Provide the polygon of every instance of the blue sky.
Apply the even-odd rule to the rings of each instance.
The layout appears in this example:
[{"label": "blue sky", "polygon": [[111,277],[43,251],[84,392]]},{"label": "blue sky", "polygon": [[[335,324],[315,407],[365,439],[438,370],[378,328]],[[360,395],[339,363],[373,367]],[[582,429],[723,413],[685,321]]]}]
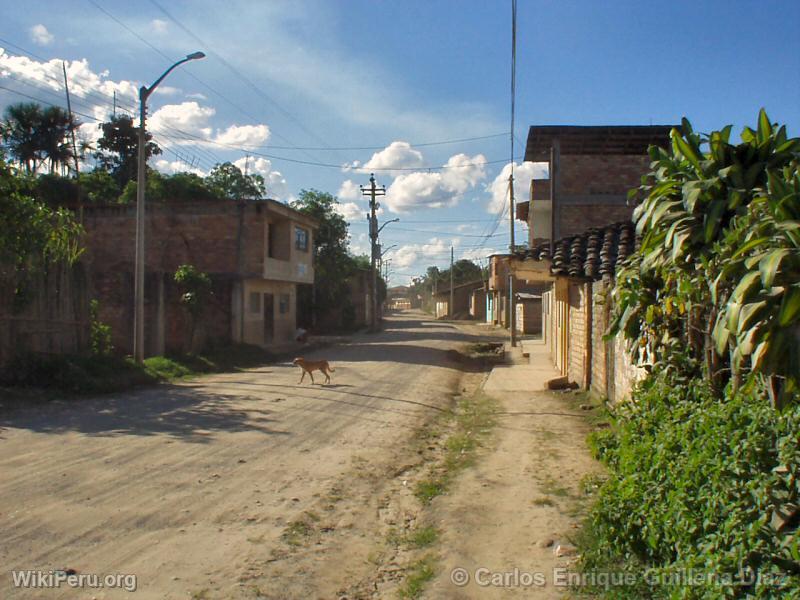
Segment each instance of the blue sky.
[{"label": "blue sky", "polygon": [[[353,251],[367,252],[365,204],[356,186],[368,183],[369,171],[389,189],[380,219],[401,218],[385,228],[381,238],[391,263],[391,284],[404,283],[430,265],[447,266],[451,244],[457,257],[481,258],[508,245],[508,221],[501,216],[509,158],[511,0],[417,0],[169,1],[76,0],[68,3],[45,0],[34,3],[4,2],[0,39],[0,87],[0,107],[30,98],[64,105],[60,61],[66,60],[76,109],[85,115],[82,133],[89,139],[97,135],[96,121],[112,112],[112,92],[117,91],[118,110],[135,110],[137,86],[148,85],[171,63],[193,51],[204,50],[208,58],[181,66],[164,81],[149,101],[149,126],[166,152],[150,164],[164,171],[189,170],[206,173],[216,162],[233,161],[265,175],[271,196],[290,201],[302,189],[315,188],[339,195],[343,212],[350,221]],[[792,1],[518,1],[516,154],[519,158],[531,124],[670,124],[688,116],[697,130],[710,131],[732,122],[735,131],[754,123],[758,108],[765,106],[773,120],[787,124],[790,134],[800,136],[800,3]],[[528,164],[517,167],[518,200],[540,167]],[[517,224],[517,239],[527,236],[522,224]]]}]

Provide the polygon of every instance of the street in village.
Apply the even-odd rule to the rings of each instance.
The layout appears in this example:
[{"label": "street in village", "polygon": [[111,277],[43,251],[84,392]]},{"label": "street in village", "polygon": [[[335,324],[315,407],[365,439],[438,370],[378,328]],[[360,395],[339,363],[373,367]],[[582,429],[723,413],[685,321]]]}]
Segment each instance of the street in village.
[{"label": "street in village", "polygon": [[[483,597],[510,592],[560,597],[552,586],[512,590],[454,586],[448,577],[453,568],[552,568],[555,558],[547,537],[569,532],[575,520],[557,502],[540,500],[549,487],[560,504],[565,494],[577,494],[581,471],[593,469],[584,447],[585,423],[549,396],[535,411],[529,394],[512,394],[513,369],[505,366],[492,385],[499,400],[496,431],[474,467],[461,475],[451,493],[436,499],[426,516],[411,492],[415,479],[423,476],[426,461],[416,441],[419,429],[449,409],[460,394],[472,393],[486,382],[487,374],[456,359],[465,344],[495,335],[486,326],[430,321],[420,311],[390,315],[381,334],[358,334],[346,342],[315,351],[310,358],[330,360],[335,369],[330,385],[298,383],[300,372],[288,362],[126,393],[25,408],[1,416],[0,502],[2,532],[3,598],[205,598],[394,597],[402,581],[404,556],[387,553],[386,536],[420,522],[433,522],[441,534],[436,550],[443,567],[428,597]],[[11,569],[74,570],[76,574],[136,575],[136,593],[115,589],[26,590],[11,587]]]}]

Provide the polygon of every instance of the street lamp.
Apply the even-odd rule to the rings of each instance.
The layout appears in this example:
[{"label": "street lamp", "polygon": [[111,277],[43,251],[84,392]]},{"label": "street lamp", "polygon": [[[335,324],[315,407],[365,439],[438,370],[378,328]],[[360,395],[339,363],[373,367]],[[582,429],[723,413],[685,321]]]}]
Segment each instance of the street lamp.
[{"label": "street lamp", "polygon": [[398,218],[397,218],[387,221],[381,225],[378,229],[377,233],[379,234],[382,229],[388,224],[400,221],[400,219]]},{"label": "street lamp", "polygon": [[169,73],[178,66],[186,62],[204,58],[205,54],[201,52],[194,52],[170,66],[150,87],[143,86],[139,88],[140,108],[140,125],[138,135],[138,164],[137,187],[136,226],[135,270],[134,292],[135,298],[134,323],[134,338],[133,351],[135,360],[140,364],[144,358],[144,283],[145,261],[145,221],[146,151],[146,135],[145,128],[147,100],[154,90]]}]

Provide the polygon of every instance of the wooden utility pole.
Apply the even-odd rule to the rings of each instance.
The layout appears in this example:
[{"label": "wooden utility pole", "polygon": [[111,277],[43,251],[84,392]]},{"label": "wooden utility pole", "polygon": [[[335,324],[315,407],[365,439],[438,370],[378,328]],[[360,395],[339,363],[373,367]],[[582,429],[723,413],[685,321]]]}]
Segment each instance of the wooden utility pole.
[{"label": "wooden utility pole", "polygon": [[510,343],[512,347],[516,347],[516,317],[514,287],[513,263],[515,250],[514,227],[515,213],[514,212],[515,204],[513,180],[513,161],[512,163],[512,172],[509,178],[510,219],[511,224],[510,228],[509,264],[509,277],[508,281],[509,289],[509,317]]},{"label": "wooden utility pole", "polygon": [[68,82],[65,62],[62,60],[62,67],[64,78],[67,106],[69,116],[71,136],[76,182],[76,186],[79,217],[79,222],[83,224],[83,205],[80,192],[79,167],[78,155],[77,151],[75,131],[75,127],[71,105]]},{"label": "wooden utility pole", "polygon": [[370,187],[366,189],[360,185],[362,195],[369,196],[370,215],[367,215],[369,226],[369,233],[371,245],[371,330],[376,331],[378,327],[377,311],[378,307],[377,296],[378,289],[376,263],[380,256],[380,250],[378,244],[378,226],[376,212],[379,207],[376,197],[385,195],[385,186],[378,187],[373,174],[371,174],[370,181]]},{"label": "wooden utility pole", "polygon": [[454,250],[452,245],[451,248],[450,276],[450,288],[449,311],[449,317],[452,319],[454,316]]}]

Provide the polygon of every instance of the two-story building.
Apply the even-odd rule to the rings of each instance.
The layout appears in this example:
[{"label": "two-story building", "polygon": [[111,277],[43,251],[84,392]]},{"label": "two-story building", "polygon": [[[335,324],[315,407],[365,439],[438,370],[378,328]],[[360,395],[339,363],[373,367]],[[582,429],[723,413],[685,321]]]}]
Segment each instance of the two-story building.
[{"label": "two-story building", "polygon": [[[188,264],[209,275],[212,282],[212,293],[200,323],[204,339],[220,343],[241,342],[269,347],[292,341],[297,327],[297,286],[314,282],[313,237],[317,221],[275,200],[244,201],[150,203],[147,207],[145,231],[145,349],[148,356],[189,349],[186,334],[189,317],[181,302],[181,290],[173,278],[179,266]],[[99,319],[111,326],[114,346],[120,351],[130,352],[132,348],[134,301],[134,267],[135,205],[109,205],[86,208],[84,215],[88,266],[90,270],[94,297],[99,300]]]}]

